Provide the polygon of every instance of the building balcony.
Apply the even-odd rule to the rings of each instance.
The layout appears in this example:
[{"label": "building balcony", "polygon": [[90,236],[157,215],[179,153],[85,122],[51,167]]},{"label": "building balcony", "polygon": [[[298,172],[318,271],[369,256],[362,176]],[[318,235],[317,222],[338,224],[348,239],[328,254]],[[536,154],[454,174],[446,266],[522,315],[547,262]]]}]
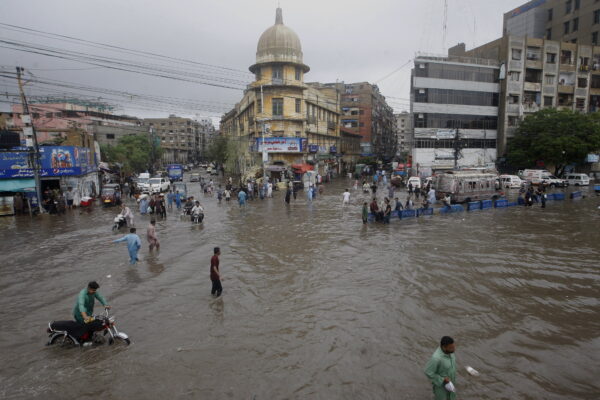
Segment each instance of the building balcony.
[{"label": "building balcony", "polygon": [[527,113],[531,113],[539,111],[541,108],[538,104],[534,103],[524,103],[523,106],[523,112]]},{"label": "building balcony", "polygon": [[520,112],[520,105],[518,104],[507,104],[506,106],[506,110],[508,113],[515,114],[519,114]]},{"label": "building balcony", "polygon": [[260,81],[256,81],[248,85],[247,84],[247,89],[259,89],[262,85],[264,89],[264,87],[275,86],[281,86],[294,87],[302,89],[307,89],[308,86],[301,81],[295,80],[291,80],[279,78],[272,78],[270,79],[264,79]]},{"label": "building balcony", "polygon": [[574,94],[574,86],[560,85],[558,85],[558,93]]},{"label": "building balcony", "polygon": [[537,91],[537,92],[541,91],[541,83],[533,82],[524,82],[524,90],[527,91]]},{"label": "building balcony", "polygon": [[526,68],[542,69],[542,61],[539,59],[527,59],[525,64]]},{"label": "building balcony", "polygon": [[560,67],[560,71],[563,72],[575,72],[576,70],[576,66],[572,64],[562,64],[561,62]]}]

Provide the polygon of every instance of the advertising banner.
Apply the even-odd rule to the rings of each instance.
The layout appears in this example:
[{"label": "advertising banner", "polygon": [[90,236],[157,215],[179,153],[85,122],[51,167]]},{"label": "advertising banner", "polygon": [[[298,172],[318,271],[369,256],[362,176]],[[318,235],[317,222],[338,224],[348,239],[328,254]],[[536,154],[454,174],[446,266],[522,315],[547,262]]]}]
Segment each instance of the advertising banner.
[{"label": "advertising banner", "polygon": [[[92,158],[93,154],[88,148],[73,146],[40,146],[41,177],[79,175],[84,175],[97,170],[94,162]],[[2,152],[0,155],[0,178],[26,178],[33,177],[33,173],[30,154],[26,152]],[[20,148],[17,150],[26,150],[26,148]]]},{"label": "advertising banner", "polygon": [[303,151],[303,138],[287,137],[271,137],[264,139],[264,149],[262,138],[257,138],[257,148],[258,152],[262,152],[263,150],[269,153],[298,153]]}]

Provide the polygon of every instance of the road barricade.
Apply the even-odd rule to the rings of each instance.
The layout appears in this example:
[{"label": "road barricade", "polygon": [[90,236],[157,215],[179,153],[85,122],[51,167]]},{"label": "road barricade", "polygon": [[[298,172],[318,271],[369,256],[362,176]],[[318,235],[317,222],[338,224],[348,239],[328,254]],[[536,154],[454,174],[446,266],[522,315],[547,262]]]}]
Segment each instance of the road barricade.
[{"label": "road barricade", "polygon": [[497,208],[503,208],[508,207],[508,200],[506,199],[497,199],[494,203],[494,207]]},{"label": "road barricade", "polygon": [[433,215],[433,208],[421,208],[417,210],[417,217],[424,216],[429,216]]},{"label": "road barricade", "polygon": [[469,202],[468,205],[467,210],[469,211],[480,210],[481,208],[481,203],[480,201],[476,201],[474,202]]},{"label": "road barricade", "polygon": [[[564,200],[565,198],[565,194],[563,193],[553,193],[552,196],[553,200]],[[551,196],[549,195],[548,195],[549,197]]]},{"label": "road barricade", "polygon": [[570,194],[570,198],[572,199],[581,198],[582,196],[582,192],[580,191],[575,191]]},{"label": "road barricade", "polygon": [[492,208],[493,205],[492,200],[482,200],[481,203],[481,209],[487,209]]},{"label": "road barricade", "polygon": [[400,214],[400,219],[402,219],[416,217],[416,210],[403,210]]}]

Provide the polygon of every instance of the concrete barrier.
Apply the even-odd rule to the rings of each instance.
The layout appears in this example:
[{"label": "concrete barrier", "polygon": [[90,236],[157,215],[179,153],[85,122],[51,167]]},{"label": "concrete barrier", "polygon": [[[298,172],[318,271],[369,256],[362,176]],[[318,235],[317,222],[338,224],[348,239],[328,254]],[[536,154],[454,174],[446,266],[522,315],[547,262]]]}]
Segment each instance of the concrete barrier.
[{"label": "concrete barrier", "polygon": [[400,215],[401,220],[402,219],[407,218],[416,217],[416,210],[403,210]]},{"label": "concrete barrier", "polygon": [[481,209],[487,209],[492,208],[493,205],[492,200],[482,200],[481,203]]},{"label": "concrete barrier", "polygon": [[506,199],[499,199],[494,202],[494,207],[497,208],[503,208],[508,207],[508,200]]},{"label": "concrete barrier", "polygon": [[481,202],[479,201],[475,201],[477,202],[469,202],[467,208],[468,211],[480,210],[481,208]]},{"label": "concrete barrier", "polygon": [[417,217],[424,216],[429,216],[433,215],[433,208],[421,208],[417,210]]},{"label": "concrete barrier", "polygon": [[572,199],[581,198],[582,196],[582,192],[580,191],[575,191],[570,194],[570,198]]}]

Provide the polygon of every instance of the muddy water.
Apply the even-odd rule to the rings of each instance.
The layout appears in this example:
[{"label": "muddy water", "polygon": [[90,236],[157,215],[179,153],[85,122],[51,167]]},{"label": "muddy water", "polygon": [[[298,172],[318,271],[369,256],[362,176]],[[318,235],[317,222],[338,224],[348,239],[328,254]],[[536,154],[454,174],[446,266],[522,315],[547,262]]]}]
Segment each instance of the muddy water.
[{"label": "muddy water", "polygon": [[[421,370],[443,334],[457,339],[458,389],[461,399],[599,399],[600,345],[600,232],[600,200],[592,196],[579,201],[549,202],[547,209],[516,207],[365,226],[360,221],[361,194],[353,193],[353,207],[341,208],[341,193],[348,182],[339,179],[310,205],[302,194],[288,207],[279,192],[270,200],[251,202],[246,209],[200,196],[208,212],[203,226],[192,227],[174,213],[156,224],[162,246],[160,254],[149,255],[143,234],[142,263],[130,268],[124,245],[110,243],[116,236],[109,231],[116,210],[75,211],[63,217],[45,216],[32,221],[27,217],[0,219],[0,307],[3,327],[0,331],[0,397],[10,399],[78,399],[87,394],[103,399],[300,399],[430,399],[431,389]],[[94,278],[114,309],[118,326],[133,338],[131,347],[65,349],[44,347],[47,321],[69,318],[77,293]],[[216,301],[210,297],[209,262],[213,246],[221,246],[224,296]],[[482,375],[475,379],[464,372],[466,364],[478,369]],[[136,224],[143,232],[150,218],[136,214]]]}]

